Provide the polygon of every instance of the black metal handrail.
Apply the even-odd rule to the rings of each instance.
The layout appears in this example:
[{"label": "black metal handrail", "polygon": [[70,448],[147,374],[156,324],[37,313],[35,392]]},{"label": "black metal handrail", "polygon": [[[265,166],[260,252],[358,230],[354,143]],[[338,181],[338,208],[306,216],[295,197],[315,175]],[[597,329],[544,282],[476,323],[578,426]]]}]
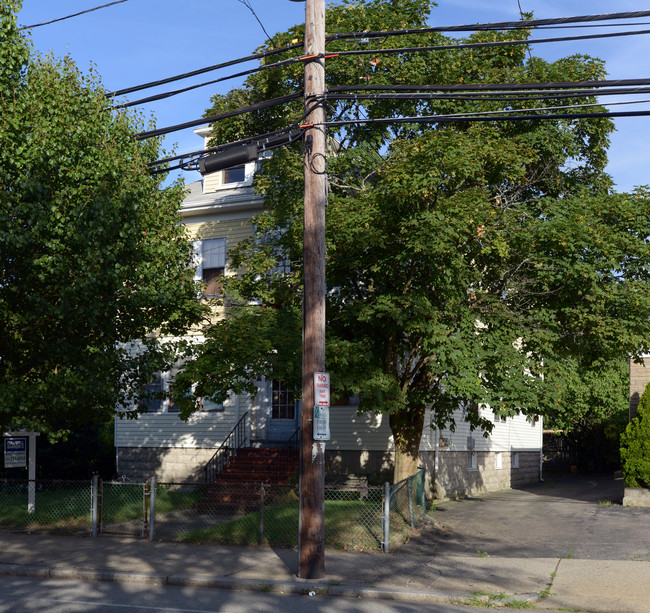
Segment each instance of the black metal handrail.
[{"label": "black metal handrail", "polygon": [[299,449],[300,445],[300,427],[298,427],[292,435],[287,442],[287,447],[291,449]]},{"label": "black metal handrail", "polygon": [[241,447],[243,447],[248,440],[248,429],[247,425],[248,413],[247,411],[240,419],[210,460],[208,462],[205,467],[206,481],[210,483],[214,483],[218,475],[222,474],[225,469]]}]

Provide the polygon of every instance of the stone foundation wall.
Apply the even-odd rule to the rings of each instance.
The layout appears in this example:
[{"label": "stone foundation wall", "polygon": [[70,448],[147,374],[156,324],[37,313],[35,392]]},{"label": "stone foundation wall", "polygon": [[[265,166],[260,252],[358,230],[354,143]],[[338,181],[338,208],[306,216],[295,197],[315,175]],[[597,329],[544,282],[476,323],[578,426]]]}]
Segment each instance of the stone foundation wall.
[{"label": "stone foundation wall", "polygon": [[444,451],[439,454],[439,470],[434,480],[433,487],[436,498],[454,498],[477,494],[489,491],[496,491],[538,482],[540,477],[540,455],[538,451],[524,452],[518,452],[519,462],[519,468],[513,467],[513,455],[509,452],[501,452],[501,468],[495,468],[496,452],[476,452],[477,470],[468,469],[469,451]]},{"label": "stone foundation wall", "polygon": [[[539,452],[519,452],[519,468],[514,468],[510,451],[501,454],[501,469],[495,468],[495,452],[477,452],[477,470],[468,470],[468,451],[441,451],[439,455],[439,471],[435,475],[435,452],[421,452],[419,465],[426,470],[425,490],[428,498],[455,498],[530,484],[539,481]],[[155,475],[159,482],[191,482],[204,480],[204,467],[214,454],[216,449],[154,448],[123,448],[118,449],[118,469],[120,474],[135,481],[144,481]],[[367,474],[371,482],[377,484],[392,480],[394,453],[389,451],[383,452],[326,450],[325,461],[325,472],[336,473]]]},{"label": "stone foundation wall", "polygon": [[119,474],[135,481],[145,481],[155,475],[159,482],[192,482],[205,480],[204,471],[205,466],[217,450],[213,448],[144,448],[120,447],[117,454],[118,468]]},{"label": "stone foundation wall", "polygon": [[644,391],[647,384],[650,383],[650,359],[646,358],[645,363],[637,364],[630,360],[629,368],[630,390],[629,420],[631,420],[636,416],[639,400]]},{"label": "stone foundation wall", "polygon": [[[495,468],[495,452],[477,452],[477,470],[468,470],[468,451],[441,451],[439,455],[439,468],[437,476],[435,472],[435,452],[420,452],[419,465],[426,471],[425,488],[428,498],[451,498],[477,494],[488,491],[496,491],[538,482],[540,477],[540,455],[538,451],[517,452],[519,457],[519,468],[514,468],[511,452],[502,452],[500,469]],[[326,450],[325,471],[333,473],[368,474],[372,483],[381,483],[392,480],[392,472],[394,461],[394,452],[380,452],[330,451]]]}]

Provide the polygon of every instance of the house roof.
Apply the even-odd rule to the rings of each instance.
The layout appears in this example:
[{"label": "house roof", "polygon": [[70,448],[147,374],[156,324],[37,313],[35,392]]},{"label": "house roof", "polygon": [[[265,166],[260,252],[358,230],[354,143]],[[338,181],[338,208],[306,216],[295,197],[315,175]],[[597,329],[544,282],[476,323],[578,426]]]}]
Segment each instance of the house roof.
[{"label": "house roof", "polygon": [[242,186],[229,189],[221,189],[213,192],[203,193],[203,184],[201,180],[186,185],[187,195],[182,204],[181,215],[187,217],[212,213],[223,213],[235,209],[240,212],[249,210],[252,212],[260,209],[263,203],[263,198],[255,192],[251,186]]}]

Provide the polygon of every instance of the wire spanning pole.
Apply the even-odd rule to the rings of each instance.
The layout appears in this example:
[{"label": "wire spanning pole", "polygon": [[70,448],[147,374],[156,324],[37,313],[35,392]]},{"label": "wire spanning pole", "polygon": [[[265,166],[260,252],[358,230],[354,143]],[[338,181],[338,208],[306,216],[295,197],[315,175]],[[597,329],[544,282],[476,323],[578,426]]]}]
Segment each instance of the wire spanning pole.
[{"label": "wire spanning pole", "polygon": [[301,435],[299,577],[305,579],[318,579],[324,576],[324,444],[313,440],[314,387],[314,373],[325,371],[325,211],[327,196],[326,153],[324,102],[322,98],[325,88],[324,50],[325,46],[325,0],[306,0],[305,41],[305,57],[313,56],[305,65],[305,123],[303,272],[304,276]]}]

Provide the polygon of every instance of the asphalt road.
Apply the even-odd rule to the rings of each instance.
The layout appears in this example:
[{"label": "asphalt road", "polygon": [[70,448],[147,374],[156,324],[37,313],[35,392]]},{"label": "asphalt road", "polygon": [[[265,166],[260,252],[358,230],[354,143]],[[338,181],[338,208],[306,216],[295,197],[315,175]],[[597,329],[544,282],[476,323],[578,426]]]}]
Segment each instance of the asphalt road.
[{"label": "asphalt road", "polygon": [[564,478],[547,476],[544,482],[526,488],[510,490],[457,501],[448,501],[437,504],[431,521],[396,552],[438,557],[451,556],[495,556],[515,558],[571,558],[609,560],[650,560],[650,508],[622,507],[623,482],[610,476]]},{"label": "asphalt road", "polygon": [[453,605],[417,604],[369,599],[328,598],[316,595],[312,597],[284,594],[162,586],[55,580],[43,580],[21,577],[0,576],[0,613],[29,613],[33,612],[62,613],[229,613],[271,612],[294,613],[304,612],[337,613],[343,611],[353,613],[421,613],[425,611],[433,613],[485,613],[489,609]]}]

